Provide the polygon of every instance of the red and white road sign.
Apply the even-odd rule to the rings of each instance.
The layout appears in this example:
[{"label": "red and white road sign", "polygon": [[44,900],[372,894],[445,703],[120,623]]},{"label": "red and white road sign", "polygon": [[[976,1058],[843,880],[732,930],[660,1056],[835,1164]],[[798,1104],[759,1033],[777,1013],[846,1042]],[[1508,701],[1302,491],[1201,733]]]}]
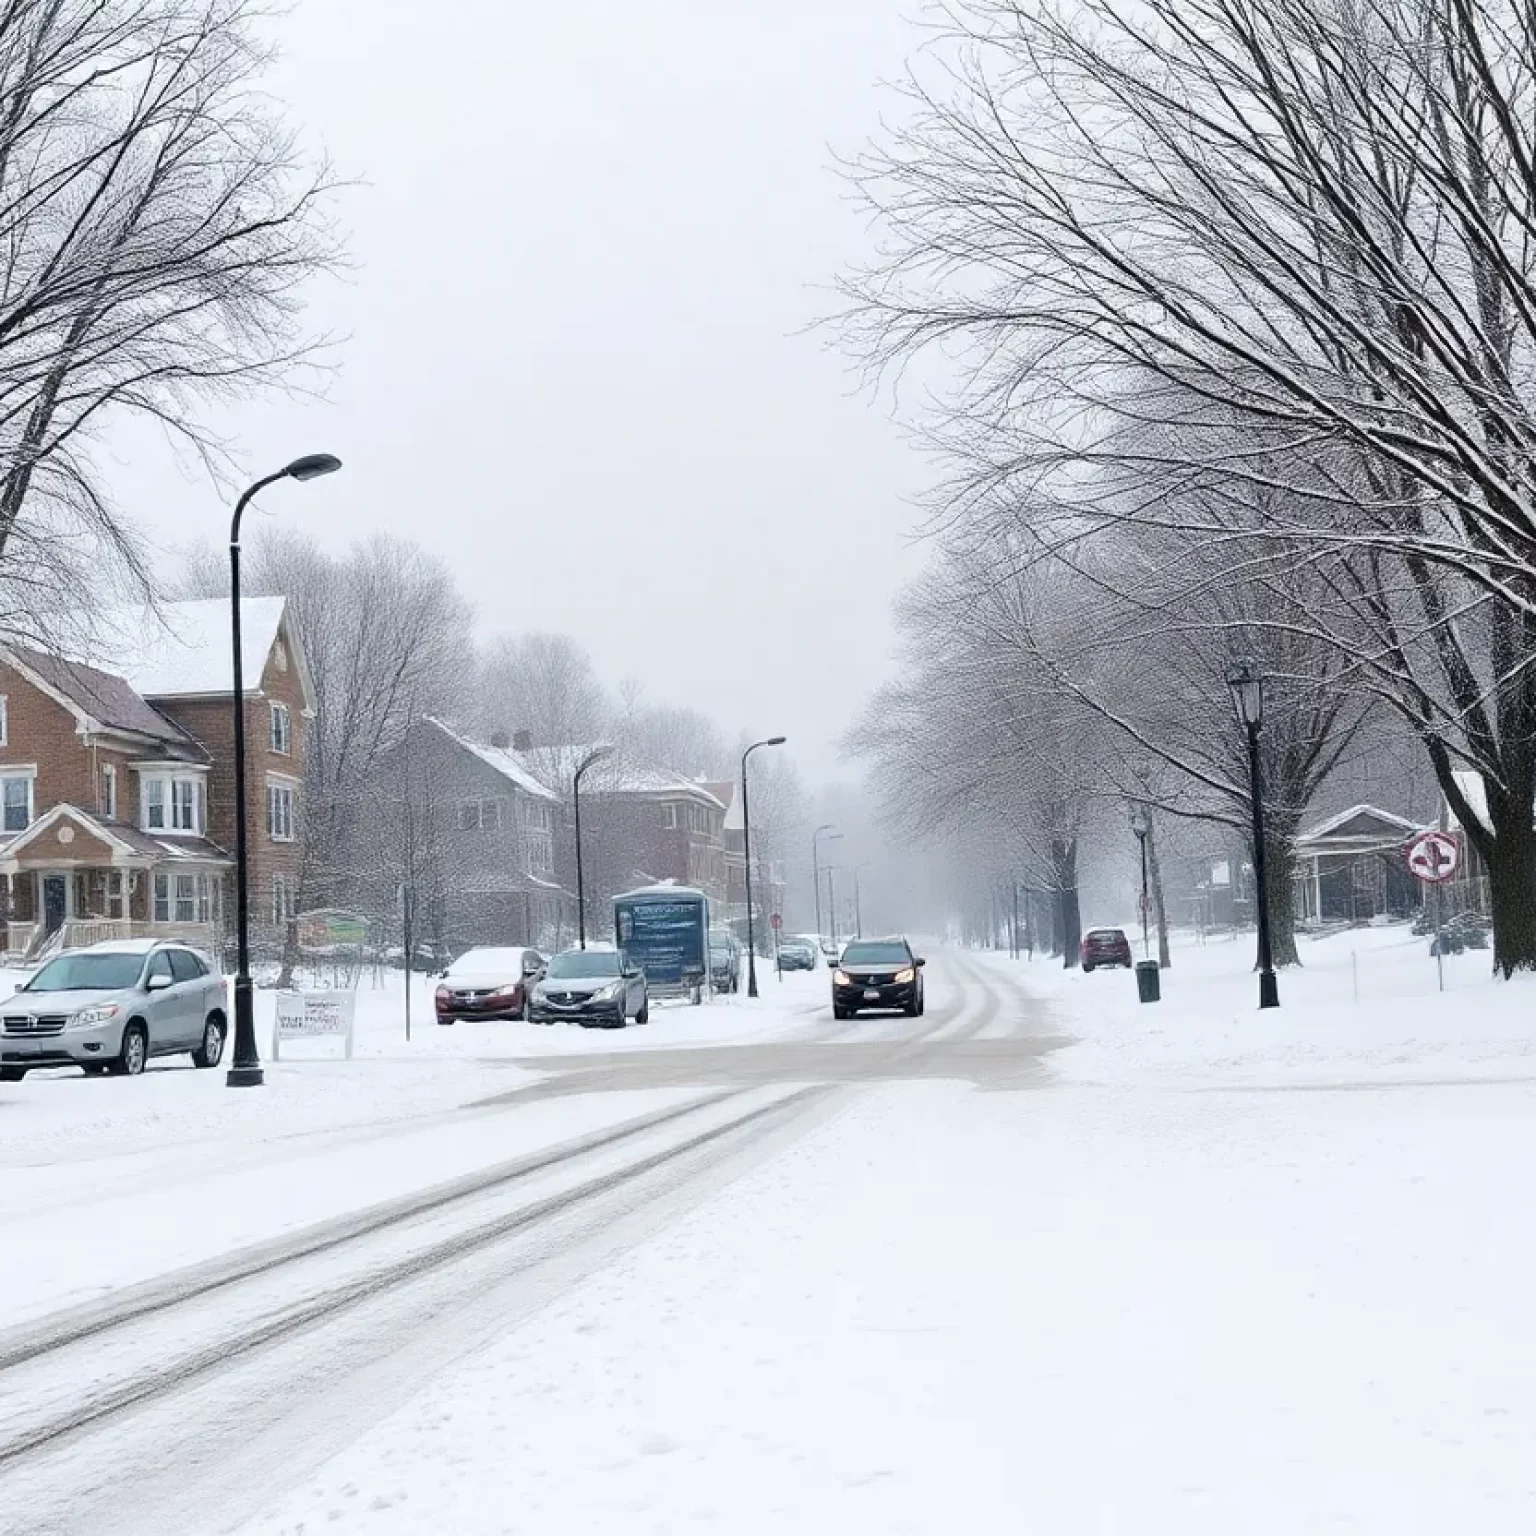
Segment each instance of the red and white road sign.
[{"label": "red and white road sign", "polygon": [[770,917],[770,924],[772,929],[777,930],[781,929],[782,925],[782,916],[778,913],[773,913]]},{"label": "red and white road sign", "polygon": [[1407,849],[1407,861],[1410,872],[1423,883],[1440,884],[1452,880],[1460,867],[1461,851],[1459,840],[1454,834],[1437,831],[1421,833],[1409,843]]}]

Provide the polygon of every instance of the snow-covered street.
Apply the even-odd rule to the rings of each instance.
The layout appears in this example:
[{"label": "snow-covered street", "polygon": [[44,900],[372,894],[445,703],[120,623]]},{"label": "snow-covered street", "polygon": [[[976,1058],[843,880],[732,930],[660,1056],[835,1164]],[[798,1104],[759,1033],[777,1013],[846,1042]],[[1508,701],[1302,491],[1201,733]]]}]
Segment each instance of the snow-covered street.
[{"label": "snow-covered street", "polygon": [[356,1061],[283,1061],[262,1094],[228,1094],[213,1075],[165,1069],[138,1081],[35,1078],[0,1101],[9,1314],[0,1338],[0,1533],[26,1533],[465,1533],[1040,1530],[1213,1532],[1528,1530],[1536,1513],[1536,1328],[1526,1302],[1536,1237],[1514,1182],[1536,1148],[1529,986],[1486,981],[1484,956],[1457,957],[1440,995],[1420,940],[1383,928],[1307,945],[1277,1015],[1258,1018],[1243,940],[1179,947],[1161,1005],[1139,1008],[1126,972],[1081,975],[999,955],[934,951],[926,1019],[832,1023],[821,971],[616,1035],[505,1024],[421,1030],[406,1048],[389,997],[362,1007]]}]

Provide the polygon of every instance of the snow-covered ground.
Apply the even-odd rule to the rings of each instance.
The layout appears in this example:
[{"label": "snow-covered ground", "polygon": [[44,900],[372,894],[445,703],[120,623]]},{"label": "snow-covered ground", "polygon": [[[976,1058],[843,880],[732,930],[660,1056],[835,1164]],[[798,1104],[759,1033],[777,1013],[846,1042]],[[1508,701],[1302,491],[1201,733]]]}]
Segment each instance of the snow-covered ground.
[{"label": "snow-covered ground", "polygon": [[[31,1073],[23,1083],[0,1085],[0,1225],[9,1249],[26,1257],[7,1284],[7,1321],[12,1323],[417,1189],[687,1097],[687,1088],[612,1091],[520,1106],[515,1116],[496,1112],[496,1100],[539,1083],[550,1060],[776,1038],[805,1030],[822,1004],[826,977],[790,977],[749,1008],[744,999],[724,996],[697,1008],[672,1003],[653,1008],[651,1024],[621,1032],[503,1022],[435,1024],[430,980],[416,978],[411,1039],[405,1039],[403,976],[394,974],[381,987],[358,990],[354,1060],[342,1060],[338,1041],[292,1043],[277,1064],[269,1060],[274,994],[256,993],[257,1023],[267,1082],[259,1089],[229,1090],[222,1071],[196,1071],[186,1056],[158,1061],[140,1079],[85,1078],[73,1069]],[[19,977],[0,972],[5,997]]]},{"label": "snow-covered ground", "polygon": [[[1290,1536],[1305,1531],[1523,1533],[1536,1525],[1536,1315],[1528,1304],[1536,1235],[1522,1181],[1536,1154],[1536,989],[1491,980],[1486,953],[1448,959],[1443,995],[1423,941],[1386,928],[1304,946],[1304,969],[1281,974],[1282,1009],[1259,1014],[1249,940],[1178,945],[1160,1004],[1142,1007],[1125,972],[1084,976],[994,955],[934,953],[926,1024],[853,1023],[837,1035],[872,1061],[866,1086],[842,1087],[761,1143],[747,1143],[692,1194],[680,1183],[644,1228],[612,1227],[601,1255],[502,1305],[494,1264],[458,1347],[414,1365],[403,1386],[316,1405],[314,1425],[206,1504],[205,1530],[249,1536],[642,1533],[1050,1531]],[[383,1008],[354,1063],[283,1063],[261,1105],[283,1133],[266,1140],[239,1119],[203,1123],[212,1161],[255,1154],[255,1166],[217,1180],[223,1200],[299,1226],[329,1211],[675,1101],[682,1088],[547,1095],[536,1073],[566,1071],[566,1053],[699,1052],[711,1064],[731,1041],[793,1083],[846,1051],[830,1049],[821,972],[763,997],[664,1017],[649,1030],[522,1041],[527,1029],[402,1044]],[[36,1133],[59,1121],[52,1149],[28,1166],[11,1096],[0,1107],[0,1222],[26,1306],[42,1307],[27,1251],[42,1217],[22,1196],[35,1177],[80,1200],[94,1181],[147,1165],[172,1194],[179,1174],[125,1117],[92,1159],[75,1157],[65,1096],[202,1084],[210,1074],[160,1073],[142,1083],[28,1082],[21,1115]],[[151,1199],[139,1266],[240,1237],[232,1226],[192,1239]],[[64,1215],[45,1251],[55,1285],[95,1263],[97,1284],[118,1283]],[[1029,1034],[1067,1041],[1021,1076],[1012,1043]],[[534,1089],[498,1107],[460,1109],[508,1084]],[[364,1121],[325,1119],[323,1081]],[[139,1531],[125,1503],[119,1518],[79,1533]],[[296,1133],[305,1113],[332,1130]],[[284,1137],[305,1150],[284,1170]],[[125,1214],[111,1238],[133,1242]]]},{"label": "snow-covered ground", "polygon": [[1536,978],[1495,981],[1488,950],[1444,957],[1444,992],[1427,941],[1402,926],[1363,928],[1300,943],[1301,966],[1280,973],[1280,1009],[1258,1012],[1253,937],[1175,935],[1171,968],[1161,974],[1162,1000],[1141,1006],[1134,979],[1127,971],[1070,972],[1047,960],[1015,961],[996,953],[978,957],[1001,974],[1019,975],[1042,1001],[1055,1028],[1079,1042],[1051,1059],[1053,1069],[1062,1080],[1142,1085],[1265,1084],[1357,1085],[1495,1079],[1536,1081]]}]

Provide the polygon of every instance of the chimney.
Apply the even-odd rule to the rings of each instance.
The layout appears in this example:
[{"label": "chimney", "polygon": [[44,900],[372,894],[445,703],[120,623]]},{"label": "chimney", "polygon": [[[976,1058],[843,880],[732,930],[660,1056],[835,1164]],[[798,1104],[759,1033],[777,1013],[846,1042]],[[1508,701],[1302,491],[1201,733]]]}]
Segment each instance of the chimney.
[{"label": "chimney", "polygon": [[505,750],[510,745],[508,733],[503,729],[496,729],[490,733],[490,745],[494,748]]},{"label": "chimney", "polygon": [[531,751],[533,747],[533,740],[532,733],[527,730],[518,730],[513,734],[512,745],[514,750],[524,753]]}]

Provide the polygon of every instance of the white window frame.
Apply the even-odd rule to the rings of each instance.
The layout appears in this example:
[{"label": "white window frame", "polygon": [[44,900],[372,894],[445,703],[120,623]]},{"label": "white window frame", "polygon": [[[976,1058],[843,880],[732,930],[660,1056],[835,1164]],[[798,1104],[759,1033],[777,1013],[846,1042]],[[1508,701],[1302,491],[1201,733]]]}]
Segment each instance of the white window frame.
[{"label": "white window frame", "polygon": [[274,871],[271,877],[271,906],[272,922],[274,926],[283,927],[296,916],[296,886],[287,873],[282,871]]},{"label": "white window frame", "polygon": [[292,756],[292,730],[291,711],[287,704],[276,701],[269,701],[269,748],[275,755]]},{"label": "white window frame", "polygon": [[115,764],[107,763],[102,766],[102,788],[103,814],[110,819],[116,819],[118,802],[117,789],[117,770]]},{"label": "white window frame", "polygon": [[125,920],[129,914],[129,885],[128,876],[123,870],[109,870],[105,872],[103,895],[104,907],[108,918],[114,920]]},{"label": "white window frame", "polygon": [[[141,777],[140,827],[144,830],[160,834],[191,836],[201,834],[205,828],[206,785],[203,775],[160,771],[144,772]],[[158,825],[152,820],[151,811],[157,791],[160,801],[161,820]],[[184,803],[190,798],[190,824],[182,820]]]},{"label": "white window frame", "polygon": [[[37,770],[35,765],[19,766],[8,765],[0,769],[0,832],[20,832],[33,823],[36,813],[36,800],[35,783]],[[24,780],[27,786],[26,801],[26,821],[22,827],[14,828],[5,825],[5,784],[13,780]]]},{"label": "white window frame", "polygon": [[0,695],[0,747],[6,747],[10,746],[8,726],[8,695]]},{"label": "white window frame", "polygon": [[677,830],[679,823],[677,802],[665,802],[662,807],[663,811],[662,825],[664,830]]},{"label": "white window frame", "polygon": [[170,926],[206,925],[218,921],[220,907],[218,889],[220,877],[216,874],[200,871],[162,870],[154,872],[151,894],[151,919],[155,924]]},{"label": "white window frame", "polygon": [[272,842],[287,843],[295,842],[298,812],[297,797],[297,786],[292,783],[268,778],[266,786],[266,815],[268,836]]}]

